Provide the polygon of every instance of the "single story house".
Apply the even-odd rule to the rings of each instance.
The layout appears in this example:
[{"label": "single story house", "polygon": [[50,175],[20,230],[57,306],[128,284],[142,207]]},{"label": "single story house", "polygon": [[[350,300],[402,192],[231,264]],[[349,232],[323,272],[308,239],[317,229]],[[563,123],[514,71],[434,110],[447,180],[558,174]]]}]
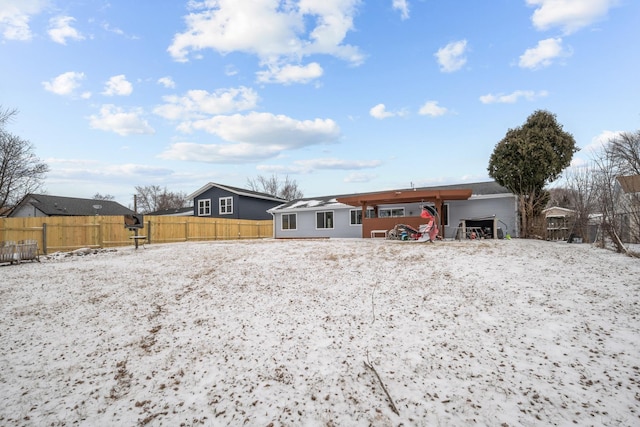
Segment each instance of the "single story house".
[{"label": "single story house", "polygon": [[489,235],[493,237],[501,237],[508,234],[517,238],[517,197],[508,190],[494,181],[453,185],[405,189],[391,191],[308,198],[304,198],[284,203],[268,210],[274,220],[274,238],[365,238],[381,236],[378,232],[388,231],[398,224],[406,224],[416,228],[426,221],[420,217],[423,206],[428,206],[433,212],[437,212],[441,237],[448,238],[464,237],[460,232],[470,228],[489,229]]},{"label": "single story house", "polygon": [[267,211],[272,208],[286,202],[286,200],[269,194],[214,183],[210,182],[186,197],[193,202],[193,216],[205,217],[256,220],[269,220],[273,218]]},{"label": "single story house", "polygon": [[102,215],[107,216],[130,215],[135,213],[132,210],[114,201],[55,196],[39,194],[27,194],[11,211],[7,217],[41,217],[64,216],[89,216]]}]

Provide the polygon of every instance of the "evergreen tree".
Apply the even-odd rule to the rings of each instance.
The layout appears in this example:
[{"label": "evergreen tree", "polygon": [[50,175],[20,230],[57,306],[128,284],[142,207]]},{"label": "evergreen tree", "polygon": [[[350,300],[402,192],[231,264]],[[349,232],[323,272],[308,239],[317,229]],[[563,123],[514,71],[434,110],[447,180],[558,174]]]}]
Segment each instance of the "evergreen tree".
[{"label": "evergreen tree", "polygon": [[534,218],[544,207],[549,196],[543,187],[557,179],[565,168],[569,166],[574,153],[578,150],[573,136],[563,130],[562,126],[558,123],[554,114],[543,110],[538,110],[529,116],[524,125],[507,131],[506,135],[495,147],[489,161],[488,170],[490,176],[499,184],[505,187],[515,194],[519,196],[520,229],[522,237],[529,237],[532,230],[532,222]]}]

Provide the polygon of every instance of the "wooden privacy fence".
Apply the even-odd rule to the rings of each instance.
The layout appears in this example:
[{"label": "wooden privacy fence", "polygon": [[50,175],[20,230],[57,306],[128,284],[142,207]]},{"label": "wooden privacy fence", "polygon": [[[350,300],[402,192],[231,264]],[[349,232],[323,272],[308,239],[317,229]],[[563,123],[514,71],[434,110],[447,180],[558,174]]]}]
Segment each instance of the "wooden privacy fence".
[{"label": "wooden privacy fence", "polygon": [[[40,251],[44,253],[73,250],[86,247],[94,248],[132,245],[134,232],[124,227],[124,216],[83,216],[81,217],[40,217],[18,218],[0,218],[0,241],[37,240]],[[165,243],[191,241],[269,238],[273,236],[273,220],[244,220],[194,217],[144,216],[144,227],[137,232],[147,237],[146,243]]]}]

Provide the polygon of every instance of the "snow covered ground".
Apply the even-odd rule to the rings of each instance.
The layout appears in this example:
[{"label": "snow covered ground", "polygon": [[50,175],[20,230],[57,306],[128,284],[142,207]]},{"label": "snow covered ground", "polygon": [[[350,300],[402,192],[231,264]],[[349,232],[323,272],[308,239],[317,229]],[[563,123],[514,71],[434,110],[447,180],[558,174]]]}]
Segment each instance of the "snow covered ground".
[{"label": "snow covered ground", "polygon": [[640,260],[586,245],[515,240],[421,243],[368,239],[307,240],[182,243],[102,251],[81,257],[55,254],[35,263],[0,266],[0,426],[81,425],[383,426],[489,425],[494,426],[575,425],[640,426]]}]

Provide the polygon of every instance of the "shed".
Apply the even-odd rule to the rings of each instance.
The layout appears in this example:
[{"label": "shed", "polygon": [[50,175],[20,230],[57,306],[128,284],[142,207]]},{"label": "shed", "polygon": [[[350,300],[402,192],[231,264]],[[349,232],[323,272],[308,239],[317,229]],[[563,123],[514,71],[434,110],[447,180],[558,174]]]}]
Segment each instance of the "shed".
[{"label": "shed", "polygon": [[575,211],[570,209],[555,206],[543,210],[542,213],[544,214],[546,223],[546,238],[553,241],[568,240],[573,229],[575,221],[576,213]]}]

